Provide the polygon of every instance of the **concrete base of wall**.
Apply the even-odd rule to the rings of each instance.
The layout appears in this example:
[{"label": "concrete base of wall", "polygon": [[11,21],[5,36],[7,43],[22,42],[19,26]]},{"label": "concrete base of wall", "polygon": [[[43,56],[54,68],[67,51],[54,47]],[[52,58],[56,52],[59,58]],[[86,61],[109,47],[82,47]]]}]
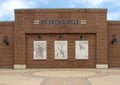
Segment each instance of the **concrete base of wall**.
[{"label": "concrete base of wall", "polygon": [[108,64],[96,64],[96,68],[104,68],[102,69],[108,68]]},{"label": "concrete base of wall", "polygon": [[14,67],[14,69],[26,69],[26,65],[24,64],[15,64]]},{"label": "concrete base of wall", "polygon": [[[14,69],[26,69],[26,65],[24,64],[15,64],[14,67]],[[96,64],[96,68],[104,68],[102,69],[107,68],[108,68],[108,64]]]}]

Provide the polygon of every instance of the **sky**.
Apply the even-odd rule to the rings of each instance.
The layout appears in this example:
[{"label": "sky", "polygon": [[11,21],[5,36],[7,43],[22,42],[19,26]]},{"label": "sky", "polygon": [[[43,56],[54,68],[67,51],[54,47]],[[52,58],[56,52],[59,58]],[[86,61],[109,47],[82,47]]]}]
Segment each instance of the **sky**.
[{"label": "sky", "polygon": [[116,20],[114,21],[118,20],[116,21],[120,20],[120,0],[0,0],[0,21],[14,21],[14,9],[26,9],[30,8],[28,9],[33,8],[93,8],[91,9],[99,8],[103,8],[107,9],[107,20]]}]

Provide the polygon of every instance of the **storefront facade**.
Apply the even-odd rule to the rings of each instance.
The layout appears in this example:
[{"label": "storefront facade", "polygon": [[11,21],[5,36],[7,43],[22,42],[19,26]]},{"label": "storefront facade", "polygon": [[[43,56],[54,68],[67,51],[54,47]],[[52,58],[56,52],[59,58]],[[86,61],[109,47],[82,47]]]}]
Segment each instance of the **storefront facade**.
[{"label": "storefront facade", "polygon": [[105,9],[16,9],[15,12],[15,21],[11,22],[0,22],[0,35],[1,41],[0,52],[1,50],[0,59],[0,68],[101,68],[116,67],[120,67],[120,63],[119,62],[120,58],[119,53],[119,32],[120,22],[111,21],[107,21],[107,10]]}]

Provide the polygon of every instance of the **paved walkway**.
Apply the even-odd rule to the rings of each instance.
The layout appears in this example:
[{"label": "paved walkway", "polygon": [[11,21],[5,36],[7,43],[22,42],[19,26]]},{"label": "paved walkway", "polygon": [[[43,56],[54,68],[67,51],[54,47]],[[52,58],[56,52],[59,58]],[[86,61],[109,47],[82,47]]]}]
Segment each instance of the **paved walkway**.
[{"label": "paved walkway", "polygon": [[31,69],[21,70],[5,69],[0,69],[0,85],[120,85],[120,68],[118,69]]}]

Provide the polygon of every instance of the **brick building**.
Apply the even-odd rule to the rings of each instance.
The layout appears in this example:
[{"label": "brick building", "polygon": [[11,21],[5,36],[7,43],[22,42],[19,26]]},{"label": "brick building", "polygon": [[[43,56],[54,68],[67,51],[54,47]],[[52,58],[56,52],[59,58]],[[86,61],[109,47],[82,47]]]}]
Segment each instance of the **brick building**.
[{"label": "brick building", "polygon": [[0,38],[1,42],[0,49],[0,68],[101,68],[116,67],[120,67],[120,52],[119,54],[120,46],[119,42],[120,40],[120,22],[118,21],[107,21],[107,9],[16,9],[15,12],[15,21],[7,22],[0,22]]}]

